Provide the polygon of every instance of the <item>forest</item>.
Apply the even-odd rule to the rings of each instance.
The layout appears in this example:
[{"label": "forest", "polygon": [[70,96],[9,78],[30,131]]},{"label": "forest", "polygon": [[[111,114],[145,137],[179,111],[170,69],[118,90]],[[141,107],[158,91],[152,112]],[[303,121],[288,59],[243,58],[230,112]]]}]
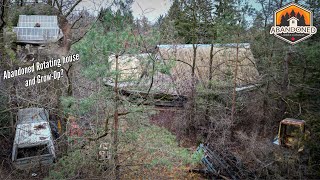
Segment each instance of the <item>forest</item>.
[{"label": "forest", "polygon": [[[299,26],[313,26],[320,30],[320,0],[293,1],[278,0],[152,0],[153,8],[144,8],[147,1],[138,0],[0,0],[0,179],[320,179],[320,36],[318,32],[305,38],[292,35],[276,37],[269,32],[273,26],[288,26],[294,18]],[[289,11],[279,16],[279,24],[275,23],[278,9],[284,12],[282,7],[289,7],[291,2],[304,6],[302,10]],[[170,7],[154,19],[151,12],[165,8],[159,5],[166,1]],[[298,43],[289,43],[298,39]]]}]

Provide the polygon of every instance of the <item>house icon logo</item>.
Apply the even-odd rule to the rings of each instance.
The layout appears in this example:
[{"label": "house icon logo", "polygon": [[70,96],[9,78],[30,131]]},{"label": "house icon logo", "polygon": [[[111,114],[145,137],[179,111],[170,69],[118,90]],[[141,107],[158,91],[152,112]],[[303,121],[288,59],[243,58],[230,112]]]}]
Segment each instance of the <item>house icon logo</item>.
[{"label": "house icon logo", "polygon": [[312,11],[308,10],[309,9],[303,7],[298,4],[294,3],[290,3],[279,9],[274,12],[274,26],[272,26],[270,30],[270,34],[272,34],[276,37],[289,43],[293,45],[306,39],[310,37],[317,32],[317,28],[313,25],[313,15]]},{"label": "house icon logo", "polygon": [[295,17],[292,17],[287,20],[288,22],[289,20],[289,27],[297,27],[297,26],[299,19]]}]

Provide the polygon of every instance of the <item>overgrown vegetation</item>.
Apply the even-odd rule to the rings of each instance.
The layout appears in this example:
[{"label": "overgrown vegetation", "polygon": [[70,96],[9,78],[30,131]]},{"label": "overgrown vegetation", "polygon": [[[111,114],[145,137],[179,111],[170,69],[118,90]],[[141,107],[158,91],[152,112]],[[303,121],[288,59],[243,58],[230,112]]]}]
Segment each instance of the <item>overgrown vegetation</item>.
[{"label": "overgrown vegetation", "polygon": [[[118,0],[106,3],[96,18],[87,10],[78,12],[76,8],[82,0],[50,1],[43,3],[28,4],[24,1],[9,1],[5,0],[0,3],[0,58],[0,72],[33,62],[78,53],[81,61],[63,67],[66,73],[63,80],[50,82],[28,88],[22,86],[26,76],[4,81],[0,78],[0,115],[1,157],[2,163],[0,178],[29,178],[30,173],[15,170],[10,164],[10,148],[14,135],[15,117],[18,109],[29,107],[44,107],[50,111],[50,119],[56,123],[61,123],[60,136],[56,141],[58,158],[56,163],[47,169],[40,169],[40,178],[53,179],[87,179],[91,178],[130,179],[169,179],[198,179],[203,177],[197,174],[189,173],[190,169],[198,168],[204,152],[194,153],[199,143],[207,144],[220,154],[235,157],[241,161],[241,166],[251,175],[245,178],[286,179],[316,179],[320,177],[320,110],[320,72],[319,59],[320,37],[319,33],[293,47],[270,35],[269,30],[272,25],[273,11],[290,2],[286,0],[277,1],[259,0],[253,5],[251,1],[217,0],[173,0],[170,8],[166,14],[161,16],[154,22],[150,22],[145,14],[138,18],[133,16],[132,7],[134,0]],[[56,43],[47,44],[43,50],[36,46],[15,43],[15,36],[12,30],[21,14],[28,15],[38,14],[58,16],[59,25],[65,36]],[[310,136],[302,153],[273,145],[272,140],[277,134],[279,122],[285,118],[305,119]],[[314,26],[320,28],[320,0],[305,2],[295,1],[314,11]],[[256,86],[251,91],[237,91],[238,87],[252,84]],[[107,144],[108,158],[101,159],[102,144]],[[171,103],[175,96],[179,96],[182,106],[172,107],[180,103]],[[250,62],[250,72],[242,74],[246,62]],[[71,133],[73,127],[80,127],[76,137]],[[176,44],[187,44],[189,48],[182,46]],[[164,44],[170,45],[166,47],[158,46]],[[156,106],[171,106],[165,108]]]}]

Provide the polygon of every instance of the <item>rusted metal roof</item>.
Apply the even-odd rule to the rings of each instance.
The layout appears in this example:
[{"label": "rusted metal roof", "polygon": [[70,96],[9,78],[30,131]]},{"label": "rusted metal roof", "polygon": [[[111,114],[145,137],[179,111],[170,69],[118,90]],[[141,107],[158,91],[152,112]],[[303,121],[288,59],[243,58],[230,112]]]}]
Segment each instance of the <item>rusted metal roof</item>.
[{"label": "rusted metal roof", "polygon": [[288,124],[299,125],[300,126],[305,124],[305,121],[304,120],[300,120],[291,118],[287,118],[283,120],[282,119],[281,124]]},{"label": "rusted metal roof", "polygon": [[26,108],[28,109],[23,109],[19,110],[18,115],[18,123],[16,127],[16,132],[15,139],[14,143],[16,144],[20,147],[22,147],[26,145],[30,146],[32,144],[39,144],[44,143],[50,139],[51,135],[51,131],[50,126],[48,120],[48,113],[42,108]]}]

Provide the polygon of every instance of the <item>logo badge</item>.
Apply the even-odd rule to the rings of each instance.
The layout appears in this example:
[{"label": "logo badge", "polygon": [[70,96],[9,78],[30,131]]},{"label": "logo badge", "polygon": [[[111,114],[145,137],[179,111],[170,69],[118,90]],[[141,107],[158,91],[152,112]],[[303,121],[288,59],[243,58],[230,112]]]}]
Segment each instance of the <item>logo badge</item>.
[{"label": "logo badge", "polygon": [[274,36],[291,44],[294,45],[310,37],[317,32],[317,28],[313,25],[313,12],[295,3],[290,3],[274,12],[274,25],[270,30],[270,34],[273,34]]}]

